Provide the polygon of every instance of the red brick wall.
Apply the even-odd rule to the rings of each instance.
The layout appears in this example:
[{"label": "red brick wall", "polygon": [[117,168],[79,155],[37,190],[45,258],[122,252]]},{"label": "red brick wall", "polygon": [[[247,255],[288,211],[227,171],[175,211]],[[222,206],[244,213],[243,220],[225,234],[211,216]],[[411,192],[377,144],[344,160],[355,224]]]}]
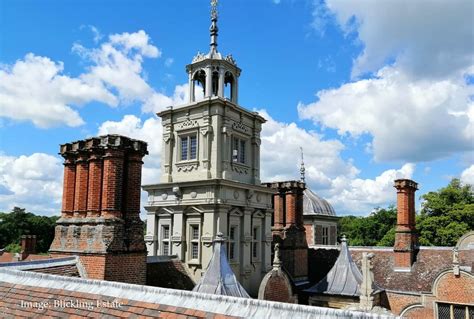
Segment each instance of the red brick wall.
[{"label": "red brick wall", "polygon": [[295,225],[296,225],[297,217],[297,194],[292,192],[288,192],[287,194],[286,192],[286,226]]},{"label": "red brick wall", "polygon": [[322,225],[315,225],[315,244],[318,245],[322,245]]},{"label": "red brick wall", "polygon": [[305,224],[304,226],[306,234],[306,238],[308,245],[314,245],[314,240],[313,225],[311,224]]},{"label": "red brick wall", "polygon": [[70,156],[68,156],[65,161],[64,166],[63,192],[62,201],[62,217],[72,217],[74,209],[75,184],[76,167],[75,163],[75,159]]},{"label": "red brick wall", "polygon": [[417,184],[413,181],[405,179],[395,180],[395,187],[397,190],[397,222],[394,248],[395,254],[395,267],[400,268],[409,268],[414,261],[414,257],[417,235],[416,237],[415,220],[415,192],[417,189]]},{"label": "red brick wall", "polygon": [[89,160],[89,174],[88,193],[88,197],[87,206],[88,216],[94,217],[100,215],[101,208],[102,190],[102,159],[100,154],[92,154]]},{"label": "red brick wall", "polygon": [[281,302],[292,302],[291,288],[285,279],[279,276],[272,276],[268,281],[264,291],[263,298],[265,300]]},{"label": "red brick wall", "polygon": [[104,156],[103,169],[104,171],[103,175],[102,196],[102,215],[113,217],[121,217],[123,183],[122,185],[123,177],[123,166],[124,164],[123,151],[121,150],[108,149]]},{"label": "red brick wall", "polygon": [[435,292],[437,296],[437,300],[441,301],[445,301],[449,303],[474,304],[474,276],[466,273],[462,271],[459,277],[454,276],[454,275],[451,271],[450,273],[443,275],[438,282]]},{"label": "red brick wall", "polygon": [[86,154],[81,154],[76,161],[76,173],[75,186],[74,209],[74,216],[83,217],[86,215],[87,209],[88,177],[89,174],[88,169],[88,163]]},{"label": "red brick wall", "polygon": [[142,161],[142,157],[138,154],[133,154],[128,157],[126,164],[126,177],[125,182],[126,182],[125,203],[124,211],[125,215],[124,217],[130,218],[131,217],[138,217],[140,212],[140,201],[141,185]]},{"label": "red brick wall", "polygon": [[284,201],[283,197],[280,193],[276,193],[274,196],[274,226],[278,228],[280,228],[284,226]]}]

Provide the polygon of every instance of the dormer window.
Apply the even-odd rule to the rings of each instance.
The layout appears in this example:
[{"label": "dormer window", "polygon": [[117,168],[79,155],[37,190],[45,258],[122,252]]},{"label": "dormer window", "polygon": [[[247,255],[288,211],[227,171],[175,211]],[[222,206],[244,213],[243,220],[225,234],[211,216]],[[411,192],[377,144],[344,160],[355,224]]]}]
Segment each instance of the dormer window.
[{"label": "dormer window", "polygon": [[180,160],[182,161],[195,160],[197,159],[197,134],[193,133],[195,134],[189,134],[180,136]]},{"label": "dormer window", "polygon": [[232,160],[235,164],[236,163],[246,164],[246,140],[237,137],[233,137],[233,141],[232,146],[233,144],[232,151]]}]

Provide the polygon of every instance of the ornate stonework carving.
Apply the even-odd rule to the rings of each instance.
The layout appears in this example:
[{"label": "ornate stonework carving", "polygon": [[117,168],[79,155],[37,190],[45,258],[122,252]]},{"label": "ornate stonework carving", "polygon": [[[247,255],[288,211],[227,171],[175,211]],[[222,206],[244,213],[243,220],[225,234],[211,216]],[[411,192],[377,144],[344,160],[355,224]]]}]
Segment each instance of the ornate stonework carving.
[{"label": "ornate stonework carving", "polygon": [[162,200],[166,200],[168,198],[168,194],[166,192],[162,194],[161,195]]},{"label": "ornate stonework carving", "polygon": [[230,54],[226,56],[225,59],[227,61],[235,65],[236,65],[236,61],[231,54]]},{"label": "ornate stonework carving", "polygon": [[197,197],[197,192],[196,191],[192,191],[190,194],[191,198],[193,198],[193,199]]},{"label": "ornate stonework carving", "polygon": [[213,131],[212,126],[204,126],[206,127],[201,127],[200,131],[203,136],[206,136],[208,133],[212,133]]},{"label": "ornate stonework carving", "polygon": [[176,232],[175,232],[173,236],[171,238],[172,243],[176,246],[180,246],[182,243],[183,239],[180,233]]},{"label": "ornate stonework carving", "polygon": [[170,133],[167,133],[163,134],[163,140],[166,144],[167,143],[172,139],[172,134]]},{"label": "ornate stonework carving", "polygon": [[193,58],[192,63],[198,62],[203,60],[205,59],[205,55],[199,51],[198,51],[197,55]]},{"label": "ornate stonework carving", "polygon": [[243,133],[248,134],[248,128],[241,122],[235,122],[232,124],[232,128],[236,131],[242,132]]},{"label": "ornate stonework carving", "polygon": [[234,164],[233,164],[232,165],[232,170],[240,174],[248,175],[248,168],[238,165]]},{"label": "ornate stonework carving", "polygon": [[238,191],[236,189],[233,194],[234,199],[236,199],[236,201],[239,197],[240,196]]},{"label": "ornate stonework carving", "polygon": [[179,128],[182,129],[196,127],[198,126],[198,121],[196,120],[191,120],[189,119],[185,121],[181,123],[180,122]]},{"label": "ornate stonework carving", "polygon": [[194,170],[197,170],[198,166],[198,162],[193,162],[191,163],[181,163],[175,164],[178,172],[190,172]]}]

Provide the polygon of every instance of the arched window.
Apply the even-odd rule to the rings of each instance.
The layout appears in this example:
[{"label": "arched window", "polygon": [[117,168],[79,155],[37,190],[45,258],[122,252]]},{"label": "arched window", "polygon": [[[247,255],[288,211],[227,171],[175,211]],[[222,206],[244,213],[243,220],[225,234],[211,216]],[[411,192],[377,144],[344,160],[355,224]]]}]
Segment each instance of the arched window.
[{"label": "arched window", "polygon": [[233,74],[231,72],[227,72],[225,73],[224,82],[224,97],[229,100],[234,101],[235,89],[235,82]]},{"label": "arched window", "polygon": [[213,70],[212,77],[212,96],[218,96],[219,77],[219,74],[218,69],[214,71]]},{"label": "arched window", "polygon": [[[194,97],[202,95],[197,93],[200,91],[201,89],[203,97],[205,95],[206,75],[205,71],[201,69],[195,72],[193,78],[193,83],[192,83],[194,90]],[[195,98],[192,100],[194,101],[196,99]]]}]

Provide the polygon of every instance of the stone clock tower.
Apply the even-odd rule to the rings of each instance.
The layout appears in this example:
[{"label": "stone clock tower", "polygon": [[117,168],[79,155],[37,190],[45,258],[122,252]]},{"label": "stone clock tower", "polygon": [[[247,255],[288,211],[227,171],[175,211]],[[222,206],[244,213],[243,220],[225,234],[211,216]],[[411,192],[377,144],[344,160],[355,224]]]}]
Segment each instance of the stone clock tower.
[{"label": "stone clock tower", "polygon": [[[160,184],[142,186],[148,192],[146,241],[149,256],[162,255],[177,255],[186,265],[196,281],[200,279],[212,255],[212,241],[220,231],[225,237],[229,263],[240,282],[251,295],[256,295],[261,279],[271,267],[271,223],[273,190],[260,185],[260,132],[265,119],[255,112],[251,112],[238,104],[238,83],[241,70],[231,55],[223,56],[217,49],[217,18],[216,1],[212,1],[210,36],[210,51],[206,54],[198,53],[186,68],[189,78],[189,100],[187,104],[172,107],[157,114],[162,118],[163,132],[163,146]],[[203,93],[203,98],[196,98],[200,89]]]}]

